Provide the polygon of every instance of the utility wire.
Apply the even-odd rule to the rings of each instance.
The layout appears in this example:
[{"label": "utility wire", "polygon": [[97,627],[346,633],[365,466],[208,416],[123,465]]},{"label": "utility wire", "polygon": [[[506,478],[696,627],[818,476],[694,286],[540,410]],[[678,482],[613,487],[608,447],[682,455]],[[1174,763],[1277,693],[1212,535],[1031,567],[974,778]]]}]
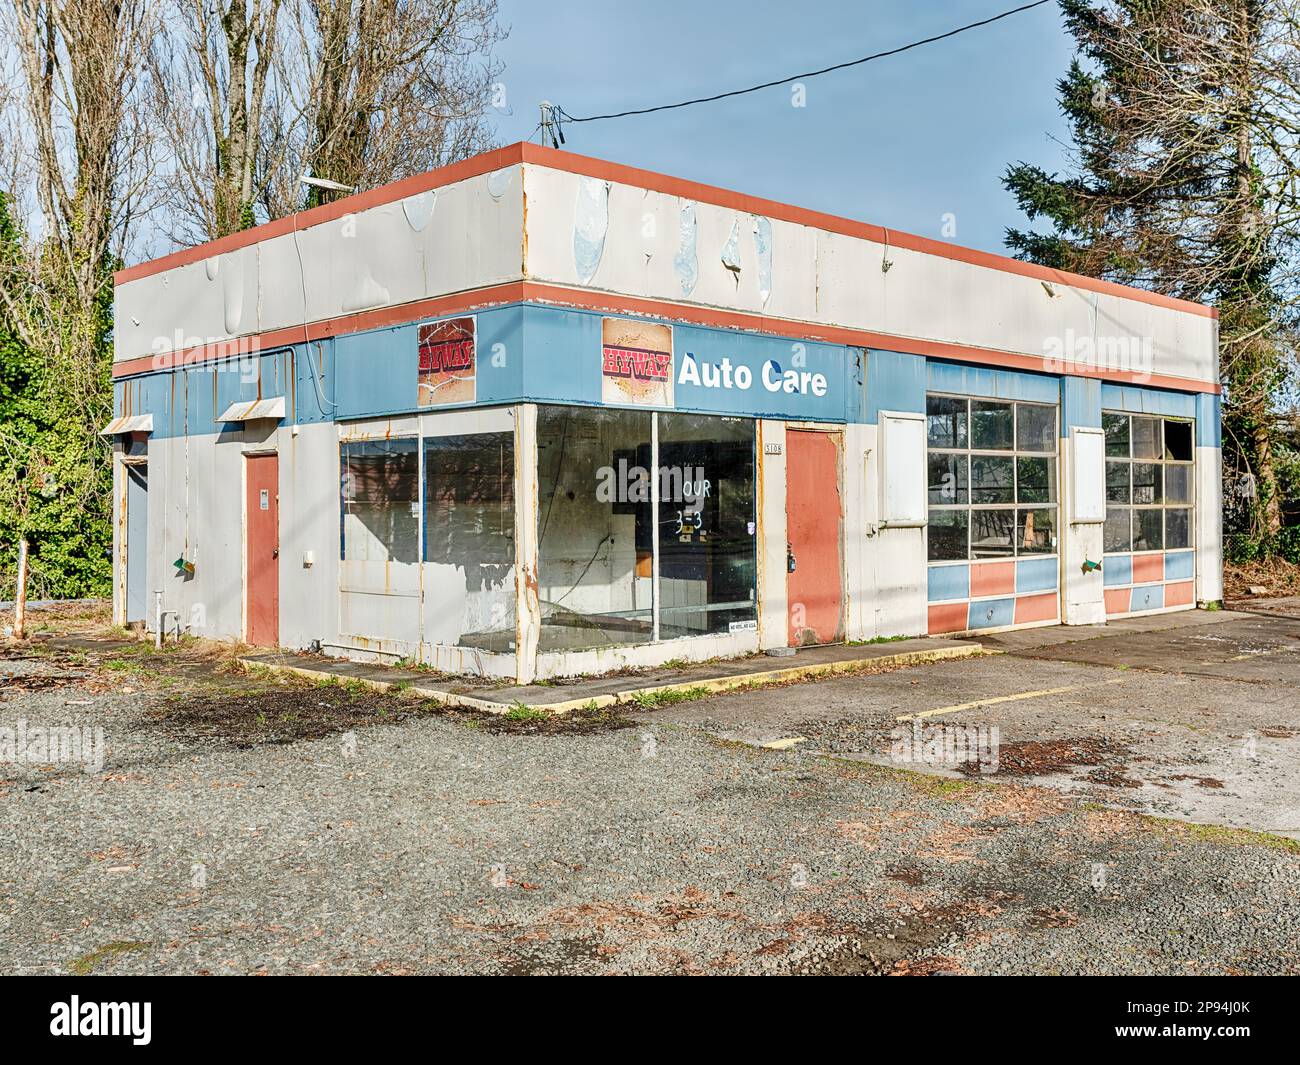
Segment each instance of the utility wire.
[{"label": "utility wire", "polygon": [[576,123],[597,121],[646,114],[711,102],[747,94],[797,81],[809,79],[895,55],[987,25],[1057,0],[1034,0],[1034,1],[985,19],[933,36],[895,48],[813,71],[783,78],[744,88],[670,104],[599,115],[574,117],[558,106],[553,109],[565,121]]}]

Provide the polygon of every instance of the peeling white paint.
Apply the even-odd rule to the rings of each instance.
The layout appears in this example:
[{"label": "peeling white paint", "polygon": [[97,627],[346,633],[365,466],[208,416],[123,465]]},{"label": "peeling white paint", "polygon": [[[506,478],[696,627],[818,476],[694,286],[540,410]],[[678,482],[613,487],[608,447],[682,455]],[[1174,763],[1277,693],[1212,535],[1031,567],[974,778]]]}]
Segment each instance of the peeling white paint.
[{"label": "peeling white paint", "polygon": [[408,223],[413,230],[418,233],[424,230],[432,219],[436,203],[436,190],[431,190],[406,198],[402,202],[402,208]]},{"label": "peeling white paint", "polygon": [[764,216],[753,216],[753,231],[757,263],[757,268],[760,299],[765,306],[772,292],[772,253],[773,237],[771,220]]},{"label": "peeling white paint", "polygon": [[495,200],[500,200],[508,190],[511,184],[514,171],[514,167],[508,167],[492,172],[487,179],[487,188],[490,196]]},{"label": "peeling white paint", "polygon": [[579,280],[584,284],[590,282],[597,270],[603,253],[608,226],[608,206],[609,182],[583,177],[578,185],[573,235],[574,262]]},{"label": "peeling white paint", "polygon": [[223,294],[224,324],[225,332],[230,336],[238,333],[243,317],[243,267],[242,251],[221,257],[227,260],[225,269],[221,271]]},{"label": "peeling white paint", "polygon": [[678,250],[674,259],[674,270],[681,287],[682,296],[689,296],[694,289],[698,280],[697,222],[696,207],[694,203],[688,201],[682,203],[679,210],[679,239]]},{"label": "peeling white paint", "polygon": [[729,237],[721,252],[721,261],[724,267],[733,273],[737,286],[739,286],[741,268],[739,246],[739,228],[738,221],[733,219]]}]

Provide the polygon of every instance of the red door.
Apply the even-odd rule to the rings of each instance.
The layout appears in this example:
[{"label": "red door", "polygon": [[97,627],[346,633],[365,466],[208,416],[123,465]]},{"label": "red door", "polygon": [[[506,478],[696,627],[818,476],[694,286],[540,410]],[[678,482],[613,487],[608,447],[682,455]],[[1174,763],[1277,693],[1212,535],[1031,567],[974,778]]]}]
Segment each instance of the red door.
[{"label": "red door", "polygon": [[245,592],[247,643],[256,646],[278,646],[278,455],[247,456],[245,513],[246,519],[246,561]]},{"label": "red door", "polygon": [[787,584],[789,615],[789,638],[791,645],[829,644],[843,640],[840,465],[841,435],[822,431],[788,430],[786,437],[787,461]]}]

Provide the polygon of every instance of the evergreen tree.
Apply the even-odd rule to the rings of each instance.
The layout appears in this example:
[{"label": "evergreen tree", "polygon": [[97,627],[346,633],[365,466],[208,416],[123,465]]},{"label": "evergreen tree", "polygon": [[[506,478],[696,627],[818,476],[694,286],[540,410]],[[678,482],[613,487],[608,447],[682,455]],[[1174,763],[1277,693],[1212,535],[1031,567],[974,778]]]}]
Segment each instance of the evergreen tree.
[{"label": "evergreen tree", "polygon": [[1077,55],[1058,85],[1060,105],[1069,123],[1073,154],[1071,173],[1057,176],[1025,162],[1009,167],[1003,181],[1029,219],[1050,222],[1050,232],[1009,228],[1006,244],[1023,259],[1216,305],[1220,312],[1220,372],[1225,391],[1225,467],[1252,474],[1257,490],[1252,529],[1266,551],[1277,545],[1282,525],[1272,444],[1280,395],[1287,380],[1293,351],[1296,145],[1291,131],[1300,128],[1300,98],[1295,91],[1296,33],[1294,4],[1285,0],[1059,0],[1067,28],[1077,43]]}]

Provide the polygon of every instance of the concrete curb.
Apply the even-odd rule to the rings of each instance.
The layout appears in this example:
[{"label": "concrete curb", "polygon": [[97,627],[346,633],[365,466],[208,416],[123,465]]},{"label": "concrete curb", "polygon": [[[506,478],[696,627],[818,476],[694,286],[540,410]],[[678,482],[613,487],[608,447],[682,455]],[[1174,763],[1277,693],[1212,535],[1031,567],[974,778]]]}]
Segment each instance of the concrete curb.
[{"label": "concrete curb", "polygon": [[390,681],[345,675],[327,669],[298,666],[247,656],[238,659],[241,665],[295,674],[313,680],[336,680],[346,683],[358,683],[379,691],[387,691],[397,687],[450,708],[459,708],[504,715],[521,705],[553,716],[588,707],[596,708],[647,701],[652,705],[656,698],[669,693],[705,690],[711,693],[762,687],[838,674],[881,672],[903,667],[953,659],[981,656],[991,653],[974,642],[960,646],[928,649],[766,670],[723,676],[703,676],[674,682],[636,687],[579,698],[563,699],[548,703],[505,703],[429,687],[407,681]]}]

